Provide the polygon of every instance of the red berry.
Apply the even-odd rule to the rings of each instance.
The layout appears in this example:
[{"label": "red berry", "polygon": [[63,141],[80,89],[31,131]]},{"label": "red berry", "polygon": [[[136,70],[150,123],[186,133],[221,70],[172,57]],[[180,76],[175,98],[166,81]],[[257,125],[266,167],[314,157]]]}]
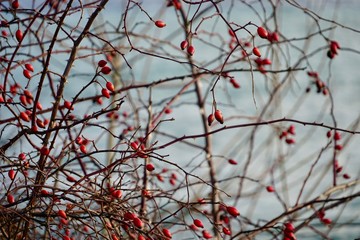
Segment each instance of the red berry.
[{"label": "red berry", "polygon": [[12,3],[12,8],[17,9],[18,9],[20,5],[18,0],[14,0]]},{"label": "red berry", "polygon": [[25,107],[28,103],[25,95],[21,95],[20,97],[20,101]]},{"label": "red berry", "polygon": [[159,181],[162,182],[164,181],[164,179],[162,175],[158,174],[156,176]]},{"label": "red berry", "polygon": [[333,41],[331,41],[330,44],[330,51],[335,54],[338,54],[338,46],[340,46]]},{"label": "red berry", "polygon": [[241,87],[240,86],[236,81],[234,78],[230,78],[230,82],[233,86],[233,87],[237,89]]},{"label": "red berry", "polygon": [[159,28],[162,28],[166,26],[166,23],[160,20],[156,20],[158,21],[155,21],[155,25]]},{"label": "red berry", "polygon": [[169,180],[169,182],[173,187],[176,183],[176,180],[172,178],[172,179]]},{"label": "red berry", "polygon": [[292,138],[287,138],[285,141],[286,143],[290,145],[295,143],[295,140]]},{"label": "red berry", "polygon": [[102,73],[107,75],[108,74],[111,72],[111,68],[107,66],[104,66],[101,70]]},{"label": "red berry", "polygon": [[169,0],[167,6],[167,7],[174,6],[174,7],[176,10],[180,10],[181,8],[181,2],[178,0]]},{"label": "red berry", "polygon": [[327,133],[327,138],[330,138],[332,134],[330,129]]},{"label": "red berry", "polygon": [[147,171],[151,171],[150,172],[154,170],[155,170],[155,169],[154,165],[150,163],[151,164],[147,164],[146,167]]},{"label": "red berry", "polygon": [[222,112],[220,110],[216,110],[214,114],[215,118],[219,123],[223,124],[224,122]]},{"label": "red berry", "polygon": [[72,104],[70,101],[66,101],[65,99],[64,103],[64,107],[70,110],[70,109],[72,110],[75,109],[71,106]]},{"label": "red berry", "polygon": [[102,105],[103,101],[101,97],[98,97],[95,99],[94,100],[97,104]]},{"label": "red berry", "polygon": [[12,180],[16,177],[15,176],[16,173],[12,168],[8,173],[9,178]]},{"label": "red berry", "polygon": [[223,227],[223,233],[226,235],[231,235],[231,231],[226,227]]},{"label": "red berry", "polygon": [[268,38],[268,32],[262,27],[258,27],[257,32],[260,37],[266,39]]},{"label": "red berry", "polygon": [[114,92],[115,89],[113,84],[111,82],[107,82],[106,85],[106,87],[109,91]]},{"label": "red berry", "polygon": [[34,72],[34,66],[33,68],[32,64],[25,64],[25,67],[28,71],[33,72]]},{"label": "red berry", "polygon": [[332,43],[337,49],[341,49],[341,48],[338,42],[336,41],[331,41],[331,45]]},{"label": "red berry", "polygon": [[166,107],[164,111],[165,114],[170,114],[172,112],[171,108]]},{"label": "red berry", "polygon": [[49,192],[47,190],[43,189],[42,188],[41,193],[42,195],[47,196],[49,195]]},{"label": "red berry", "polygon": [[311,77],[318,78],[318,73],[313,71],[309,71],[308,73],[307,71],[307,75]]},{"label": "red berry", "polygon": [[343,178],[346,179],[350,179],[350,175],[345,173],[344,175],[343,173]]},{"label": "red berry", "polygon": [[18,42],[21,42],[23,38],[23,34],[21,30],[19,29],[18,29],[15,34],[16,38]]},{"label": "red berry", "polygon": [[138,240],[146,240],[146,238],[141,235],[139,235],[137,239]]},{"label": "red berry", "polygon": [[279,40],[279,35],[275,32],[271,33],[268,33],[268,40],[271,42],[278,42]]},{"label": "red berry", "polygon": [[262,66],[261,65],[258,69],[260,73],[265,74],[267,73],[266,69]]},{"label": "red berry", "polygon": [[80,136],[75,139],[76,144],[81,145],[83,141],[82,136],[81,138]]},{"label": "red berry", "polygon": [[319,219],[323,219],[325,215],[325,213],[324,209],[321,209],[317,211],[316,214]]},{"label": "red berry", "polygon": [[293,135],[295,135],[295,126],[294,125],[290,125],[287,131],[289,133]]},{"label": "red berry", "polygon": [[291,232],[293,232],[295,229],[294,225],[292,223],[288,222],[286,223],[284,223],[285,229]]},{"label": "red berry", "polygon": [[230,206],[227,206],[226,209],[229,214],[235,217],[239,216],[240,214],[238,210],[234,207]]},{"label": "red berry", "polygon": [[30,118],[28,114],[25,112],[21,112],[19,116],[22,120],[26,122],[30,122]]},{"label": "red berry", "polygon": [[195,226],[199,227],[200,228],[204,228],[204,226],[201,220],[197,219],[193,219],[195,220],[193,221]]},{"label": "red berry", "polygon": [[26,159],[26,157],[25,153],[21,153],[18,155],[18,159],[22,161]]},{"label": "red berry", "polygon": [[332,220],[328,218],[324,218],[320,220],[323,221],[321,222],[327,225],[331,224],[332,222]]},{"label": "red berry", "polygon": [[189,47],[188,45],[187,51],[189,55],[193,56],[195,52],[195,47],[191,45]]},{"label": "red berry", "polygon": [[105,88],[103,88],[102,91],[101,90],[103,96],[107,98],[110,98],[110,94],[108,90]]},{"label": "red berry", "polygon": [[208,126],[211,126],[212,123],[215,119],[214,114],[210,114],[207,119],[208,123]]},{"label": "red berry", "polygon": [[40,152],[41,154],[46,156],[49,155],[50,151],[47,147],[43,146],[40,150]]},{"label": "red berry", "polygon": [[213,237],[210,232],[206,231],[208,230],[204,230],[203,229],[202,234],[205,239],[211,239]]},{"label": "red berry", "polygon": [[259,57],[261,57],[261,53],[259,49],[256,47],[254,47],[253,50],[253,54]]},{"label": "red berry", "polygon": [[30,70],[24,69],[23,72],[24,77],[28,79],[31,79],[31,73],[28,71]]},{"label": "red berry", "polygon": [[266,58],[262,60],[261,59],[261,64],[264,65],[271,65],[272,63],[270,59]]},{"label": "red berry", "polygon": [[66,219],[67,217],[66,212],[63,210],[59,210],[57,214],[59,217]]},{"label": "red berry", "polygon": [[60,220],[61,224],[66,225],[68,225],[68,221],[64,218],[61,218]]},{"label": "red berry", "polygon": [[36,109],[40,110],[40,112],[43,108],[41,103],[39,102],[37,102],[36,105]]},{"label": "red berry", "polygon": [[106,66],[107,62],[106,60],[101,60],[98,62],[98,66],[102,68],[102,67]]},{"label": "red berry", "polygon": [[193,224],[191,224],[190,227],[191,230],[196,231],[199,229]]},{"label": "red berry", "polygon": [[139,147],[137,142],[131,142],[130,145],[133,150],[137,150]]},{"label": "red berry", "polygon": [[87,152],[86,146],[83,144],[81,145],[80,146],[80,151],[84,154],[88,153]]},{"label": "red berry", "polygon": [[113,192],[111,193],[113,197],[117,198],[121,198],[122,194],[122,191],[120,190],[113,190],[115,191],[111,191]]},{"label": "red berry", "polygon": [[136,218],[136,215],[135,214],[130,212],[126,212],[124,215],[124,220],[129,221],[127,220],[132,220]]},{"label": "red berry", "polygon": [[165,236],[169,238],[172,238],[172,234],[171,233],[168,229],[164,228],[162,231]]},{"label": "red berry", "polygon": [[327,53],[328,58],[333,59],[335,57],[335,53],[329,50]]},{"label": "red berry", "polygon": [[235,37],[235,32],[231,29],[229,29],[228,32],[231,37]]},{"label": "red berry", "polygon": [[143,224],[142,220],[136,217],[133,219],[133,221],[134,225],[138,228],[142,228],[144,224]]},{"label": "red berry", "polygon": [[228,162],[233,165],[237,165],[237,162],[233,159],[229,159]]},{"label": "red berry", "polygon": [[340,140],[341,138],[341,134],[337,131],[335,131],[334,138],[336,140]]},{"label": "red berry", "polygon": [[68,180],[66,181],[72,182],[76,182],[76,179],[73,177],[69,175],[68,175],[66,179]]},{"label": "red berry", "polygon": [[222,220],[225,224],[229,224],[230,220],[229,217],[224,215],[223,217],[222,215]]},{"label": "red berry", "polygon": [[340,173],[342,171],[343,167],[342,166],[338,166],[337,168],[336,166],[336,173]]},{"label": "red berry", "polygon": [[266,189],[268,192],[274,192],[275,190],[273,186],[267,186]]},{"label": "red berry", "polygon": [[28,90],[26,90],[28,89],[24,90],[24,95],[29,98],[32,99],[33,97],[32,93]]},{"label": "red berry", "polygon": [[336,146],[335,144],[335,149],[339,151],[340,151],[344,148],[343,147],[341,144],[337,144]]},{"label": "red berry", "polygon": [[182,50],[186,49],[188,46],[188,42],[189,41],[185,40],[181,42],[180,46]]},{"label": "red berry", "polygon": [[7,201],[11,204],[13,204],[15,201],[15,199],[13,195],[12,194],[8,194],[7,197]]}]

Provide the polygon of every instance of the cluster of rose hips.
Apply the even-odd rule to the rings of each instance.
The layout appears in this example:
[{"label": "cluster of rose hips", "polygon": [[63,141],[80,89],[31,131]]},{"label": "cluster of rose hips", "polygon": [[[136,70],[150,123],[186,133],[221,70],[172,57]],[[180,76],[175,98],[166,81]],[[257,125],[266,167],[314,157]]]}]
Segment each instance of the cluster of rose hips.
[{"label": "cluster of rose hips", "polygon": [[90,142],[89,140],[80,136],[78,136],[75,140],[75,142],[78,146],[79,144],[79,149],[83,154],[87,154],[88,151],[87,150],[86,144],[87,146]]},{"label": "cluster of rose hips", "polygon": [[230,79],[229,80],[229,81],[235,89],[241,88],[240,87],[240,85],[233,76],[230,76],[228,72],[223,72],[221,75],[222,77]]},{"label": "cluster of rose hips", "polygon": [[[26,159],[26,154],[24,153],[20,153],[18,156],[17,161],[18,159],[18,164],[16,165],[20,166],[20,170],[19,168],[15,170],[14,169],[10,169],[8,172],[8,176],[11,181],[14,181],[19,171],[26,177],[28,176],[28,173],[27,168],[29,168],[29,163]],[[8,192],[6,197],[9,204],[14,204],[15,202],[15,197],[9,192]]]},{"label": "cluster of rose hips", "polygon": [[221,124],[225,123],[224,122],[223,116],[221,111],[217,109],[216,111],[215,109],[215,112],[210,114],[210,116],[209,114],[207,119],[208,123],[208,127],[209,125],[210,127],[215,119]]},{"label": "cluster of rose hips", "polygon": [[[169,170],[167,168],[163,168],[161,172],[156,174],[155,175],[159,182],[164,182],[164,176],[161,174],[167,173]],[[171,173],[169,179],[169,183],[173,186],[175,185],[178,178],[175,172]],[[155,166],[151,163],[149,163],[145,165],[146,170],[150,172],[153,172],[155,170]]]},{"label": "cluster of rose hips", "polygon": [[[136,229],[144,230],[143,229],[145,225],[141,218],[135,213],[128,211],[123,214],[123,221],[124,223],[120,226],[126,231],[128,231],[129,227],[133,226]],[[162,239],[170,239],[172,238],[172,234],[170,230],[166,228],[162,228],[161,232],[162,236],[161,240]],[[137,236],[137,240],[146,240],[150,238],[148,238],[144,237],[140,232]],[[112,239],[115,240],[119,239],[116,234],[112,234]],[[113,227],[110,222],[109,224],[108,222],[107,226],[109,229],[113,229]],[[133,239],[136,239],[136,236],[133,236]]]},{"label": "cluster of rose hips", "polygon": [[[229,215],[235,218],[239,216],[240,214],[236,207],[230,206],[220,205],[220,211],[224,211],[224,212],[220,217],[221,223],[225,225],[223,226],[222,230],[223,234],[231,236],[231,231],[229,227],[230,223],[230,220]],[[212,235],[208,230],[204,229],[204,225],[203,222],[199,219],[194,219],[192,225],[191,223],[190,228],[194,231],[198,231],[200,227],[202,229],[201,233],[202,237],[206,239],[210,239],[214,237]],[[201,205],[205,203],[204,199],[200,199],[198,201]],[[204,215],[205,214],[209,213],[206,211],[204,211]]]},{"label": "cluster of rose hips", "polygon": [[144,138],[140,137],[136,140],[131,142],[130,145],[131,149],[135,151],[135,153],[134,157],[146,158],[148,156],[145,153],[146,148],[144,142]]},{"label": "cluster of rose hips", "polygon": [[286,143],[290,145],[295,143],[295,139],[290,136],[290,135],[295,136],[296,132],[295,131],[295,127],[294,125],[290,125],[287,130],[282,131],[279,137],[281,139],[283,139],[284,138]]},{"label": "cluster of rose hips", "polygon": [[[68,218],[67,214],[65,210],[59,210],[58,209],[57,214],[60,219],[58,227],[58,228],[60,231],[63,227],[68,225]],[[71,240],[74,239],[70,237],[70,235],[71,233],[69,228],[66,228],[65,230],[65,234],[62,239],[65,240]]]},{"label": "cluster of rose hips", "polygon": [[316,215],[323,224],[328,225],[332,223],[332,220],[328,218],[325,218],[325,211],[324,209],[320,209],[320,210],[316,212]]},{"label": "cluster of rose hips", "polygon": [[338,51],[340,48],[340,46],[338,42],[336,41],[331,41],[329,46],[329,50],[327,52],[327,56],[331,59],[333,59],[337,54],[338,56]]},{"label": "cluster of rose hips", "polygon": [[[195,52],[195,47],[193,45],[189,44],[188,40],[184,40],[180,43],[180,47],[183,51],[184,50],[186,49],[188,54],[191,56],[193,56]],[[165,22],[161,20],[157,20],[156,22],[155,20],[155,24],[158,28],[162,28],[166,26],[166,23]]]},{"label": "cluster of rose hips", "polygon": [[[343,149],[343,145],[337,142],[341,140],[341,138],[342,138],[340,133],[337,131],[334,132],[334,136],[333,134],[331,130],[329,130],[326,135],[327,135],[327,138],[331,138],[332,136],[333,135],[334,143],[335,141],[335,145],[334,147],[336,151],[341,151]],[[338,160],[335,159],[334,163],[335,165],[335,170],[337,174],[340,174],[342,172],[343,168],[339,163]],[[350,175],[348,173],[344,173],[343,176],[344,179],[350,179]]]},{"label": "cluster of rose hips", "polygon": [[[110,92],[114,92],[115,90],[113,83],[112,83],[108,81],[106,83],[106,88],[102,88],[101,92],[104,97],[109,99],[110,97]],[[100,60],[98,63],[98,67],[100,67],[100,72],[106,75],[110,74],[111,70],[112,69],[108,66],[107,65],[107,61],[105,60]]]},{"label": "cluster of rose hips", "polygon": [[[1,20],[0,25],[0,27],[4,28],[8,28],[9,27],[9,23],[5,20]],[[5,30],[2,30],[2,37],[7,38],[8,34],[9,33]],[[1,61],[6,61],[6,58],[5,57],[1,57]]]},{"label": "cluster of rose hips", "polygon": [[181,1],[179,0],[168,0],[167,7],[172,7],[173,5],[176,10],[180,10],[182,6],[181,3]]},{"label": "cluster of rose hips", "polygon": [[288,222],[284,223],[284,228],[283,232],[284,236],[283,240],[295,240],[297,239],[294,232],[295,228],[293,224],[291,222]]},{"label": "cluster of rose hips", "polygon": [[[342,144],[339,144],[338,141],[340,141],[342,137],[341,138],[341,134],[337,131],[335,131],[334,134],[333,138],[335,142],[335,149],[339,151],[341,151],[343,147]],[[332,136],[332,132],[333,131],[329,130],[326,135],[327,135],[327,138],[331,138]]]},{"label": "cluster of rose hips", "polygon": [[[261,58],[261,54],[260,50],[256,47],[254,47],[252,52],[253,52],[254,55],[258,57],[258,58],[254,60],[258,67],[258,69],[261,73],[265,74],[266,72],[266,70],[264,66],[273,64],[272,63],[271,60],[267,58]],[[277,33],[276,32],[270,33],[264,28],[262,27],[258,27],[257,32],[260,37],[264,39],[266,39],[271,42],[277,42],[279,41],[279,37]]]},{"label": "cluster of rose hips", "polygon": [[191,56],[193,56],[195,52],[195,47],[193,45],[189,45],[188,41],[187,40],[183,40],[180,44],[180,48],[183,50],[187,49],[187,53]]},{"label": "cluster of rose hips", "polygon": [[[322,93],[323,95],[327,95],[328,93],[328,89],[325,83],[319,78],[319,74],[317,72],[313,71],[310,71],[306,73],[308,74],[306,75],[310,76],[313,80],[313,84],[315,84],[317,91],[317,93]],[[308,92],[310,91],[310,87],[309,86],[306,90],[306,92]]]},{"label": "cluster of rose hips", "polygon": [[[21,120],[25,122],[30,122],[33,116],[33,114],[31,106],[34,102],[34,98],[31,92],[28,89],[24,89],[21,94],[19,90],[21,87],[21,85],[17,83],[12,84],[14,85],[10,85],[10,93],[13,97],[19,94],[19,100],[22,106],[25,108],[30,107],[24,111],[20,112],[18,116],[20,120]],[[42,120],[39,118],[35,117],[35,124],[30,127],[34,131],[38,131],[38,127],[44,129],[49,122],[50,121],[46,119]],[[31,78],[31,73],[29,72],[34,72],[34,68],[31,63],[26,63],[23,72],[24,76],[29,79]],[[3,86],[0,85],[0,103],[5,103],[3,102],[12,103],[14,99],[10,97],[6,99],[4,99],[3,92],[4,91]],[[40,111],[43,110],[42,104],[38,101],[37,103],[36,101],[35,109]],[[19,121],[18,125],[20,126],[20,121]]]}]

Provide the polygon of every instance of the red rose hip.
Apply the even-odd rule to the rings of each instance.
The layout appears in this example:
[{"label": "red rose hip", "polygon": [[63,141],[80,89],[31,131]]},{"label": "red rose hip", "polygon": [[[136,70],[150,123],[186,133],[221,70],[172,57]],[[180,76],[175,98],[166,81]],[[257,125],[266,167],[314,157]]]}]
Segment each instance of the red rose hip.
[{"label": "red rose hip", "polygon": [[156,22],[155,20],[155,24],[158,28],[162,28],[166,26],[166,23],[161,20],[157,20]]},{"label": "red rose hip", "polygon": [[220,110],[216,110],[214,115],[216,120],[220,123],[223,124],[224,122],[222,112]]},{"label": "red rose hip", "polygon": [[267,30],[262,27],[258,27],[257,32],[260,37],[266,39],[268,38],[268,34]]}]

